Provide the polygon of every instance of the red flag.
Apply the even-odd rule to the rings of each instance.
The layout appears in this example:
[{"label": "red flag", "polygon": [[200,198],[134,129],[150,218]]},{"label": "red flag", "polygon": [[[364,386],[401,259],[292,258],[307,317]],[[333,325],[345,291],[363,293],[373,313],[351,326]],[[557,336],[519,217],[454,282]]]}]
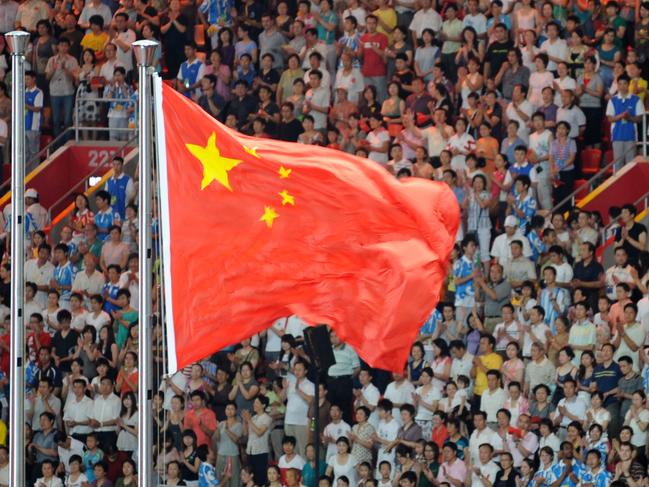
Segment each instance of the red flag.
[{"label": "red flag", "polygon": [[375,162],[330,149],[244,136],[221,125],[188,99],[164,85],[161,105],[157,104],[157,126],[165,130],[156,134],[161,162],[162,223],[167,312],[169,326],[170,370],[180,368],[263,330],[279,318],[295,314],[311,324],[330,324],[342,340],[350,344],[369,365],[402,372],[413,340],[438,301],[459,222],[459,209],[453,192],[444,184],[415,179],[398,181]]}]

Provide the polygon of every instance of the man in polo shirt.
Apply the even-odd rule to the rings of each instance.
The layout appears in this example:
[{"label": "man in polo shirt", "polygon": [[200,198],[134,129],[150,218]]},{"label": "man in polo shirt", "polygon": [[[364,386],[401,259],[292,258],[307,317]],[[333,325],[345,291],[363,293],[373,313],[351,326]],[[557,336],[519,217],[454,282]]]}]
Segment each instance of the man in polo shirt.
[{"label": "man in polo shirt", "polygon": [[502,450],[502,438],[492,429],[487,426],[487,413],[483,411],[475,411],[473,418],[473,423],[475,428],[471,434],[469,441],[469,459],[470,463],[476,465],[480,460],[480,446],[484,444],[489,444],[495,449]]},{"label": "man in polo shirt", "polygon": [[624,321],[623,325],[617,327],[617,337],[611,342],[616,349],[613,359],[619,362],[619,358],[626,355],[632,357],[633,363],[633,368],[636,372],[640,370],[638,352],[645,339],[645,331],[641,324],[636,320],[637,314],[637,306],[633,303],[627,303],[624,307]]},{"label": "man in polo shirt", "polygon": [[559,436],[562,440],[566,438],[567,431],[567,427],[571,422],[576,421],[581,422],[586,416],[587,405],[581,398],[576,395],[576,382],[571,377],[564,382],[564,391],[565,397],[559,401],[557,408],[552,417],[553,423],[559,427]]},{"label": "man in polo shirt", "polygon": [[376,430],[378,423],[378,413],[375,411],[381,396],[379,389],[372,383],[372,377],[370,369],[362,369],[359,373],[359,381],[361,385],[361,389],[354,389],[353,393],[355,397],[354,409],[357,409],[362,406],[368,408],[371,412],[369,421]]},{"label": "man in polo shirt", "polygon": [[378,101],[381,102],[387,97],[387,76],[386,49],[388,45],[388,38],[384,33],[377,32],[378,18],[374,15],[370,15],[366,17],[366,33],[361,36],[361,54],[363,58],[362,69],[362,73],[365,78],[366,85],[372,85],[376,88]]},{"label": "man in polo shirt", "polygon": [[457,458],[457,448],[455,444],[451,442],[446,442],[443,447],[442,454],[444,462],[441,464],[437,478],[438,485],[445,482],[453,486],[463,486],[467,473],[467,468],[464,462]]},{"label": "man in polo shirt", "polygon": [[524,395],[532,398],[534,390],[538,385],[545,384],[551,384],[555,377],[556,370],[554,365],[546,356],[543,344],[539,342],[534,342],[531,347],[530,351],[531,359],[530,363],[525,368],[525,378]]},{"label": "man in polo shirt", "polygon": [[577,262],[574,266],[574,276],[571,282],[571,289],[580,288],[588,300],[589,305],[592,309],[596,309],[598,299],[600,290],[605,287],[605,275],[603,267],[594,259],[595,246],[590,242],[583,242],[580,246],[581,261]]},{"label": "man in polo shirt", "polygon": [[606,343],[602,346],[601,353],[601,361],[594,369],[593,374],[595,382],[591,384],[591,391],[600,391],[604,396],[604,406],[611,415],[611,420],[608,426],[608,433],[609,437],[614,438],[618,435],[621,424],[619,413],[620,404],[616,397],[618,383],[622,375],[618,364],[612,360],[615,349],[614,345],[610,343]]},{"label": "man in polo shirt", "polygon": [[596,340],[596,326],[587,318],[588,308],[587,302],[579,302],[575,304],[575,319],[570,330],[568,343],[575,352],[575,360],[579,361],[584,351],[593,351]]},{"label": "man in polo shirt", "polygon": [[489,269],[489,280],[487,283],[481,274],[475,277],[475,282],[484,298],[485,327],[491,332],[497,323],[500,322],[500,312],[503,306],[509,302],[511,297],[511,285],[503,276],[503,266],[495,262]]},{"label": "man in polo shirt", "polygon": [[504,221],[505,232],[496,237],[492,245],[490,254],[498,263],[504,266],[512,258],[511,249],[511,242],[515,240],[521,241],[523,245],[523,255],[527,257],[532,255],[528,239],[525,237],[520,229],[518,219],[513,215],[508,215]]},{"label": "man in polo shirt", "polygon": [[636,146],[638,134],[636,124],[641,121],[644,114],[644,107],[640,98],[636,95],[629,93],[630,78],[625,72],[618,77],[617,81],[618,93],[609,100],[606,110],[606,115],[611,125],[611,138],[615,163],[614,170],[620,170],[624,164],[632,161],[636,154]]},{"label": "man in polo shirt", "polygon": [[490,370],[500,370],[503,361],[501,356],[493,351],[496,344],[495,338],[490,334],[483,334],[480,339],[479,355],[474,357],[472,375],[475,379],[474,388],[474,394],[472,400],[472,407],[475,412],[477,410],[481,400],[481,396],[487,388],[487,372]]},{"label": "man in polo shirt", "polygon": [[313,383],[306,378],[306,366],[302,361],[297,361],[293,367],[293,376],[289,376],[285,381],[284,392],[286,396],[286,409],[284,425],[285,435],[296,437],[296,448],[299,455],[304,456],[309,434],[309,427],[308,408],[311,401],[315,395],[315,387]]},{"label": "man in polo shirt", "polygon": [[328,400],[333,404],[337,404],[341,407],[343,414],[343,419],[348,423],[352,424],[352,413],[351,408],[353,400],[353,387],[352,378],[356,376],[360,371],[360,361],[355,351],[348,345],[342,342],[333,330],[330,333],[330,340],[332,345],[334,357],[336,362],[328,369],[328,383],[329,395]]}]

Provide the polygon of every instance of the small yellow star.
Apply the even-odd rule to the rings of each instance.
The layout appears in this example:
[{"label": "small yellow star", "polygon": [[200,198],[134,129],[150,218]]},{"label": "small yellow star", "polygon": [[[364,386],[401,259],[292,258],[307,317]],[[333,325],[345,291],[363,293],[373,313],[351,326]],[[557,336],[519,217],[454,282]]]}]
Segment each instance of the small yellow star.
[{"label": "small yellow star", "polygon": [[229,183],[228,172],[243,161],[222,156],[219,149],[216,144],[216,134],[214,131],[209,138],[206,147],[192,144],[185,144],[190,153],[199,160],[203,167],[203,178],[201,184],[201,191],[210,185],[215,179],[229,190],[233,191]]},{"label": "small yellow star", "polygon": [[283,167],[285,166],[280,166],[278,173],[280,179],[284,179],[288,178],[292,171],[292,169],[289,169]]},{"label": "small yellow star", "polygon": [[279,217],[278,213],[273,208],[269,206],[265,206],[263,214],[259,220],[260,221],[264,221],[269,229],[270,228],[271,228],[275,219]]},{"label": "small yellow star", "polygon": [[250,154],[251,155],[256,158],[260,159],[261,158],[257,153],[257,147],[253,147],[251,148],[245,145],[243,147],[246,153]]},{"label": "small yellow star", "polygon": [[294,196],[289,194],[287,190],[283,190],[282,192],[278,193],[282,198],[282,205],[284,206],[288,204],[294,206],[295,204],[295,200]]}]

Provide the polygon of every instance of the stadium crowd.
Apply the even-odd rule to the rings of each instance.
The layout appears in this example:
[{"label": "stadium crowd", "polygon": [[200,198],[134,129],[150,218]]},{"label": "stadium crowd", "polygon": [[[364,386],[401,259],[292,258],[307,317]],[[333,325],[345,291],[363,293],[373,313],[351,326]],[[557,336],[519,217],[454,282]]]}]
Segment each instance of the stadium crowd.
[{"label": "stadium crowd", "polygon": [[[647,438],[649,419],[649,262],[646,227],[635,221],[636,207],[610,208],[606,226],[601,215],[570,207],[574,182],[584,178],[585,155],[597,154],[596,166],[612,160],[617,170],[636,156],[649,78],[649,3],[585,0],[469,0],[462,2],[427,0],[201,0],[55,0],[0,0],[0,34],[19,28],[32,34],[26,79],[26,126],[28,158],[37,155],[44,134],[60,136],[69,126],[108,127],[110,140],[125,140],[134,124],[137,87],[131,43],[140,38],[160,40],[162,45],[155,67],[168,82],[228,126],[258,136],[325,146],[370,158],[397,177],[415,176],[446,182],[455,192],[464,216],[442,301],[422,327],[402,375],[370,368],[332,332],[330,337],[337,363],[324,372],[316,394],[315,371],[303,340],[304,323],[296,315],[280,319],[265,332],[167,377],[161,322],[154,323],[153,346],[156,386],[152,414],[156,442],[153,463],[159,485],[274,487],[556,487],[649,486]],[[137,454],[138,335],[137,182],[125,173],[122,158],[113,160],[114,176],[91,200],[81,194],[58,242],[48,241],[48,214],[32,187],[26,192],[28,244],[26,265],[27,485],[39,487],[136,486]],[[0,487],[8,487],[7,415],[8,409],[10,267],[6,260],[0,267],[0,405]],[[10,121],[9,62],[4,35],[0,35],[0,143],[5,152]],[[598,246],[613,237],[614,263],[605,269],[595,254]],[[319,405],[319,431],[315,431],[315,400]],[[317,469],[315,443],[322,458]]]}]

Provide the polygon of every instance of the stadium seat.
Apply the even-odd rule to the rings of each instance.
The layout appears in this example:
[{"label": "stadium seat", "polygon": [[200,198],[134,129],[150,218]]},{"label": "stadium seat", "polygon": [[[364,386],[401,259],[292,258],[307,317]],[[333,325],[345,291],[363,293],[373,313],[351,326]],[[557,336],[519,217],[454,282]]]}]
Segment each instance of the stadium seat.
[{"label": "stadium seat", "polygon": [[581,163],[582,173],[586,176],[595,175],[600,169],[600,165],[602,158],[602,151],[598,149],[584,149],[581,154]]},{"label": "stadium seat", "polygon": [[203,24],[199,23],[194,28],[194,41],[198,49],[203,49],[205,46],[205,28]]},{"label": "stadium seat", "polygon": [[578,202],[585,198],[590,192],[590,188],[586,179],[577,179],[574,184],[574,188],[576,192],[575,195],[575,202]]}]

